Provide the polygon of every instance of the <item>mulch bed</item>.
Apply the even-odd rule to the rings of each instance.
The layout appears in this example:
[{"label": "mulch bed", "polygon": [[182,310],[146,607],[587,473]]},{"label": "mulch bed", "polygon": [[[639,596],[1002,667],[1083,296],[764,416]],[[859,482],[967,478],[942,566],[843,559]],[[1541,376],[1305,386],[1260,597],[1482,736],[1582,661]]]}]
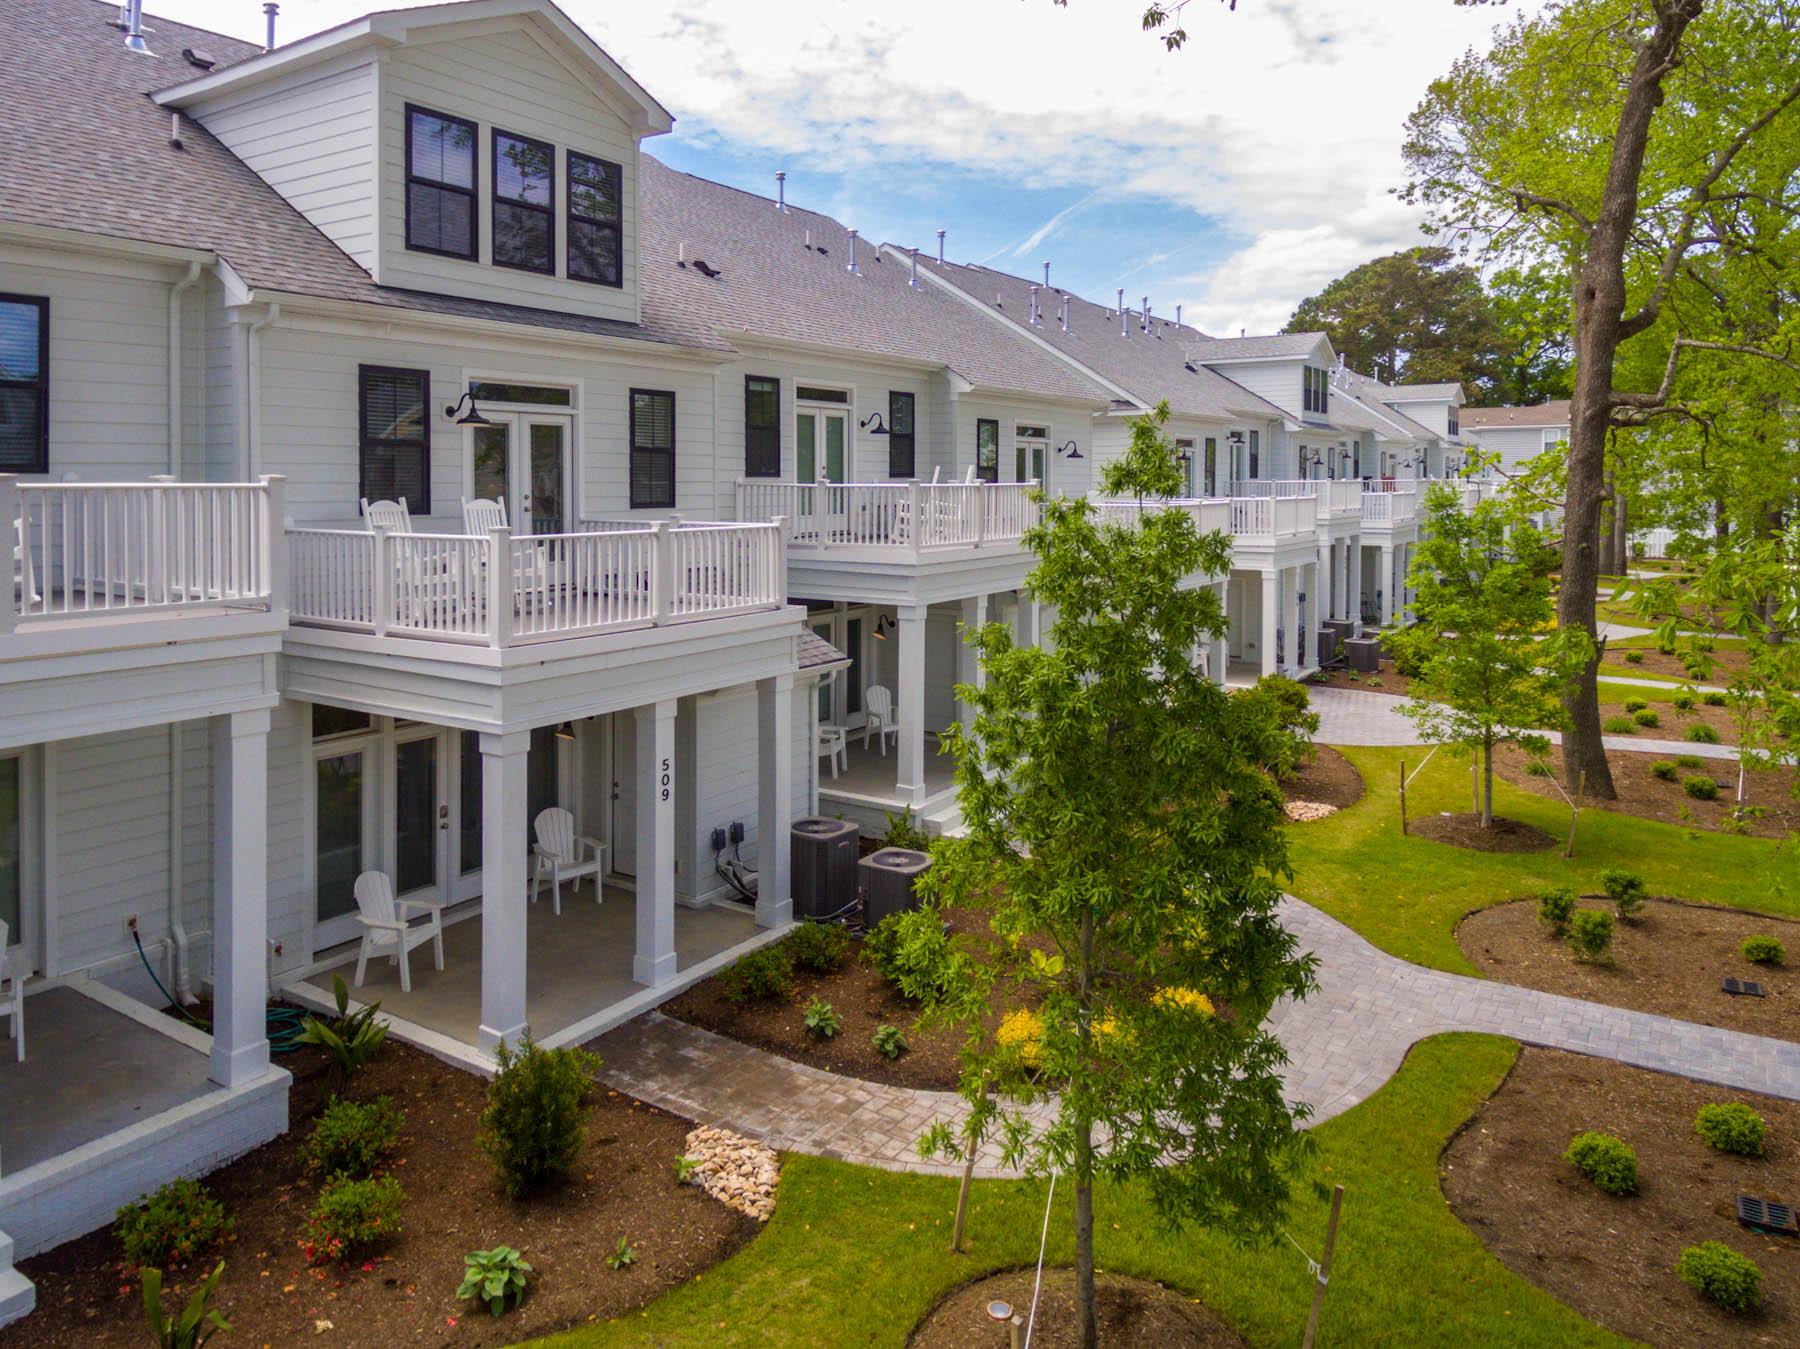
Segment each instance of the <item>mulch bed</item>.
[{"label": "mulch bed", "polygon": [[[1111,1347],[1233,1349],[1248,1343],[1199,1301],[1150,1281],[1097,1272],[1096,1287],[1099,1343]],[[917,1326],[908,1342],[909,1349],[964,1349],[972,1345],[1005,1345],[1008,1329],[988,1315],[989,1302],[1008,1302],[1019,1316],[1030,1318],[1035,1269],[1021,1269],[996,1274],[965,1285],[948,1296]],[[1030,1341],[1038,1349],[1071,1349],[1079,1343],[1073,1269],[1045,1268]]]},{"label": "mulch bed", "polygon": [[1482,828],[1479,814],[1469,812],[1433,814],[1411,819],[1408,824],[1409,835],[1477,851],[1495,853],[1531,853],[1545,851],[1558,846],[1558,841],[1546,832],[1528,823],[1496,815],[1490,827]]},{"label": "mulch bed", "polygon": [[1378,674],[1353,672],[1342,666],[1336,666],[1324,672],[1323,684],[1328,687],[1385,694],[1404,697],[1409,695],[1410,678],[1396,672],[1391,661],[1382,659]]},{"label": "mulch bed", "polygon": [[[1715,664],[1713,670],[1703,681],[1692,679],[1679,655],[1663,653],[1655,647],[1623,647],[1609,642],[1604,657],[1606,664],[1622,666],[1634,675],[1661,676],[1685,682],[1723,685],[1732,674],[1742,669],[1748,663],[1748,652],[1737,647],[1710,652]],[[1628,651],[1641,655],[1641,661],[1630,661],[1625,657]]]},{"label": "mulch bed", "polygon": [[[1635,726],[1631,732],[1608,730],[1607,735],[1631,735],[1644,739],[1684,742],[1688,727],[1698,723],[1706,724],[1718,734],[1718,744],[1736,745],[1739,737],[1729,708],[1705,705],[1696,697],[1695,706],[1686,710],[1676,709],[1671,702],[1653,702],[1645,699],[1649,710],[1657,714],[1660,724],[1654,727]],[[1630,719],[1632,714],[1625,712],[1622,699],[1600,703],[1600,715],[1603,722],[1619,718]],[[1627,692],[1622,698],[1633,696]]]},{"label": "mulch bed", "polygon": [[1312,760],[1301,771],[1279,783],[1285,800],[1320,803],[1342,810],[1362,800],[1365,790],[1363,780],[1354,766],[1338,751],[1328,746],[1315,746]]},{"label": "mulch bed", "polygon": [[[222,1253],[227,1269],[214,1303],[232,1325],[231,1344],[494,1345],[631,1312],[729,1256],[758,1232],[758,1224],[674,1179],[689,1122],[598,1086],[587,1116],[587,1141],[570,1182],[520,1202],[507,1198],[474,1142],[486,1081],[390,1039],[351,1085],[358,1099],[387,1095],[407,1113],[400,1163],[393,1170],[406,1189],[402,1234],[365,1262],[309,1269],[297,1243],[318,1186],[304,1174],[301,1147],[327,1094],[324,1056],[309,1048],[280,1059],[294,1074],[289,1133],[207,1177],[207,1184],[237,1225]],[[22,1269],[37,1284],[38,1309],[15,1330],[35,1346],[141,1346],[147,1333],[137,1279],[121,1277],[118,1243],[104,1230],[23,1262]],[[537,1270],[524,1304],[496,1321],[480,1305],[455,1298],[466,1253],[503,1244],[517,1246]],[[217,1257],[171,1273],[164,1304],[179,1309]],[[637,1263],[615,1272],[605,1262],[622,1236],[636,1249]]]},{"label": "mulch bed", "polygon": [[[1559,1051],[1526,1048],[1500,1089],[1482,1104],[1446,1149],[1440,1161],[1440,1185],[1455,1212],[1502,1263],[1595,1322],[1623,1335],[1660,1346],[1800,1343],[1800,1239],[1758,1236],[1735,1222],[1734,1199],[1739,1192],[1790,1203],[1800,1201],[1800,1103],[1740,1094],[1686,1079]],[[1709,1240],[1719,1240],[1759,1263],[1763,1274],[1764,1309],[1749,1317],[1716,1308],[1680,1281],[1673,1270],[1683,1248]],[[1637,1151],[1640,1192],[1630,1197],[1609,1197],[1561,1159],[1574,1135],[1590,1129],[1616,1134]],[[1714,1152],[1694,1131],[1694,1115],[1703,1103],[1746,1100],[1770,1125],[1765,1158],[1746,1158]]]},{"label": "mulch bed", "polygon": [[[1737,764],[1732,760],[1704,758],[1699,768],[1679,768],[1676,782],[1666,782],[1651,775],[1652,764],[1675,755],[1635,751],[1608,750],[1617,797],[1613,802],[1584,797],[1582,809],[1597,808],[1670,823],[1722,831],[1730,822],[1736,790]],[[1793,794],[1796,775],[1791,766],[1765,772],[1751,772],[1746,779],[1750,805],[1767,809],[1768,815],[1746,819],[1743,832],[1760,837],[1781,838],[1792,828],[1800,827],[1800,804]],[[1512,784],[1539,795],[1562,801],[1563,797],[1551,780],[1525,772],[1527,757],[1515,747],[1501,746],[1495,751],[1496,774]],[[1688,797],[1679,779],[1691,776],[1705,776],[1724,784],[1716,800],[1706,802]],[[1562,764],[1560,747],[1553,746],[1545,759],[1561,780]]]},{"label": "mulch bed", "polygon": [[[1652,899],[1635,918],[1615,922],[1612,967],[1577,962],[1567,948],[1537,922],[1535,901],[1516,901],[1482,909],[1464,918],[1455,931],[1460,947],[1473,964],[1494,979],[1564,995],[1757,1034],[1800,1041],[1800,923],[1723,908]],[[1759,934],[1778,936],[1790,954],[1786,966],[1755,965],[1743,959],[1738,948],[1745,937]],[[1762,998],[1728,995],[1719,986],[1724,975],[1760,982],[1769,996]],[[1609,902],[1594,897],[1583,907],[1612,908]]]}]

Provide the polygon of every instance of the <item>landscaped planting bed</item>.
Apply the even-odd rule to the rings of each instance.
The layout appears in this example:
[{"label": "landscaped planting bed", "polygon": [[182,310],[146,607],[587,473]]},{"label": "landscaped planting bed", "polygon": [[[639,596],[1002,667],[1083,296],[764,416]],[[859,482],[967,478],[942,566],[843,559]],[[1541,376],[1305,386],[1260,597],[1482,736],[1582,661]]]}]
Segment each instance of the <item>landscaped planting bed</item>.
[{"label": "landscaped planting bed", "polygon": [[[1649,899],[1635,918],[1614,922],[1611,964],[1576,961],[1567,945],[1539,922],[1536,901],[1526,900],[1487,907],[1469,915],[1456,929],[1463,952],[1482,973],[1497,980],[1607,1004],[1769,1036],[1800,1041],[1800,923],[1720,908]],[[1744,939],[1765,934],[1779,938],[1787,953],[1784,965],[1752,963],[1740,952]],[[1767,997],[1736,996],[1723,992],[1719,981],[1726,976],[1755,981],[1765,989]],[[1588,897],[1580,907],[1610,911],[1613,907],[1602,898]]]},{"label": "landscaped planting bed", "polygon": [[[1660,690],[1605,683],[1602,688],[1601,718],[1607,734],[1666,741],[1689,741],[1691,727],[1704,724],[1717,736],[1716,744],[1735,745],[1739,738],[1730,707],[1706,705],[1701,694],[1693,694],[1693,705],[1685,709],[1679,708]],[[1638,725],[1627,705],[1637,700],[1648,704],[1642,711],[1653,713],[1659,724],[1651,726]],[[1628,731],[1618,724],[1621,720],[1633,722],[1632,729]]]},{"label": "landscaped planting bed", "polygon": [[1403,697],[1408,695],[1410,679],[1396,671],[1392,660],[1382,659],[1377,673],[1355,672],[1341,665],[1322,672],[1315,682],[1326,687],[1378,693]]},{"label": "landscaped planting bed", "polygon": [[[1655,644],[1653,639],[1631,638],[1608,641],[1604,658],[1607,669],[1638,677],[1664,678],[1685,682],[1693,681],[1680,654],[1664,654]],[[1718,644],[1711,654],[1716,664],[1703,682],[1722,686],[1747,663],[1747,651],[1740,647]],[[1632,660],[1628,653],[1636,654],[1640,659]]]},{"label": "landscaped planting bed", "polygon": [[[302,1146],[327,1095],[328,1071],[321,1052],[307,1048],[280,1061],[294,1073],[289,1133],[205,1179],[236,1229],[224,1246],[170,1272],[164,1298],[176,1312],[219,1257],[227,1264],[215,1302],[233,1328],[220,1344],[498,1345],[634,1310],[726,1258],[756,1234],[760,1225],[675,1178],[690,1123],[596,1085],[586,1115],[586,1139],[569,1178],[518,1200],[508,1198],[475,1140],[487,1087],[485,1080],[389,1039],[351,1080],[347,1094],[362,1102],[385,1096],[406,1115],[398,1148],[385,1169],[404,1186],[399,1233],[346,1263],[309,1265],[299,1241],[320,1185],[304,1168]],[[7,1334],[41,1346],[138,1346],[148,1342],[137,1275],[123,1272],[118,1240],[103,1230],[24,1262],[24,1271],[38,1286],[38,1310]],[[480,1304],[456,1298],[466,1254],[504,1244],[519,1248],[535,1272],[523,1303],[496,1320]],[[623,1237],[636,1259],[616,1270],[608,1265]]]},{"label": "landscaped planting bed", "polygon": [[[1614,1331],[1657,1345],[1790,1345],[1800,1341],[1800,1240],[1755,1234],[1736,1223],[1734,1204],[1739,1193],[1792,1203],[1800,1199],[1800,1103],[1734,1093],[1705,1084],[1560,1051],[1525,1049],[1500,1090],[1483,1103],[1442,1154],[1439,1181],[1453,1209],[1501,1262],[1580,1312]],[[1714,1306],[1681,1281],[1675,1271],[1684,1249],[1718,1241],[1761,1266],[1763,1303],[1760,1312],[1743,1315]],[[1637,1193],[1618,1196],[1605,1193],[1563,1158],[1577,1134],[1599,1130],[1622,1139],[1637,1154]],[[1695,1131],[1696,1114],[1707,1103],[1744,1101],[1767,1122],[1766,1155],[1752,1158],[1716,1151]]]},{"label": "landscaped planting bed", "polygon": [[1285,800],[1290,803],[1314,803],[1340,810],[1356,804],[1364,795],[1364,783],[1355,768],[1337,749],[1317,744],[1313,749],[1313,758],[1300,771],[1280,783]]},{"label": "landscaped planting bed", "polygon": [[1534,853],[1547,851],[1558,845],[1555,838],[1532,824],[1496,814],[1488,826],[1482,826],[1480,815],[1470,812],[1440,812],[1410,819],[1408,829],[1412,836],[1480,852],[1505,853]]},{"label": "landscaped planting bed", "polygon": [[[1096,1278],[1099,1340],[1102,1345],[1170,1349],[1235,1349],[1248,1343],[1199,1301],[1151,1281],[1100,1272]],[[1022,1318],[1031,1314],[1035,1268],[992,1274],[953,1291],[918,1325],[908,1342],[909,1349],[966,1349],[967,1345],[1006,1344],[1007,1327],[991,1318],[988,1308],[995,1300],[1010,1304]],[[1074,1293],[1074,1271],[1070,1268],[1046,1268],[1038,1298],[1030,1342],[1039,1349],[1073,1349],[1079,1342]]]},{"label": "landscaped planting bed", "polygon": [[[1618,798],[1608,802],[1585,797],[1582,809],[1596,808],[1669,823],[1719,830],[1732,821],[1738,767],[1735,760],[1689,755],[1698,762],[1682,763],[1676,754],[1610,750],[1608,754]],[[1741,832],[1768,838],[1780,838],[1800,822],[1800,807],[1793,794],[1796,773],[1790,767],[1747,775],[1749,804],[1767,811],[1762,817],[1748,817]],[[1527,757],[1515,747],[1501,747],[1496,753],[1496,773],[1510,783],[1561,803],[1564,798],[1550,779],[1526,771]],[[1712,800],[1698,798],[1683,787],[1688,777],[1703,777],[1721,785]],[[1561,781],[1562,765],[1560,748],[1553,746],[1544,760]],[[1655,765],[1672,764],[1673,778],[1656,776]],[[1655,731],[1664,738],[1679,739],[1679,732],[1669,735]]]}]

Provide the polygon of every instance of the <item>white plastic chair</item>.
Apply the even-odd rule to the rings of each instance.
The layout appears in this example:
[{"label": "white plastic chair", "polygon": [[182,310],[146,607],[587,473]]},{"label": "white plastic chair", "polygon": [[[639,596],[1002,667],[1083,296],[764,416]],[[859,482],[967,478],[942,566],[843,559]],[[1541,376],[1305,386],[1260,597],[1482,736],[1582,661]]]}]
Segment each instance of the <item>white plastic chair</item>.
[{"label": "white plastic chair", "polygon": [[819,723],[816,755],[827,757],[833,781],[838,778],[841,765],[847,770],[846,727],[832,723]]},{"label": "white plastic chair", "polygon": [[7,947],[9,928],[5,920],[0,920],[0,1016],[10,1016],[10,1033],[16,1044],[16,1057],[21,1063],[25,1058],[24,993],[24,974],[14,969]]},{"label": "white plastic chair", "polygon": [[885,756],[887,737],[894,736],[897,753],[898,726],[895,718],[892,694],[884,685],[868,685],[864,693],[865,721],[862,744],[866,750],[871,732],[876,734],[881,755]]},{"label": "white plastic chair", "polygon": [[393,532],[410,534],[414,532],[412,521],[405,498],[401,497],[397,501],[383,500],[372,502],[365,498],[361,499],[361,509],[367,528],[373,530],[378,527],[386,527]]},{"label": "white plastic chair", "polygon": [[575,834],[573,813],[562,807],[549,807],[539,812],[534,821],[536,843],[533,848],[531,899],[536,902],[542,879],[547,875],[552,882],[554,912],[560,916],[560,884],[566,878],[574,887],[584,877],[593,877],[596,903],[602,902],[603,896],[600,881],[605,845],[592,837]]},{"label": "white plastic chair", "polygon": [[497,499],[465,499],[461,500],[465,534],[486,537],[491,529],[508,527],[504,503]]},{"label": "white plastic chair", "polygon": [[[352,889],[358,906],[358,918],[364,929],[354,981],[359,989],[364,983],[366,965],[371,954],[397,960],[403,992],[410,993],[409,951],[430,941],[434,944],[435,969],[444,970],[441,905],[425,900],[395,900],[392,882],[385,872],[371,870],[359,874]],[[415,926],[410,919],[421,913],[428,920]]]},{"label": "white plastic chair", "polygon": [[15,523],[16,535],[12,550],[13,587],[21,610],[28,610],[38,602],[41,597],[36,588],[32,558],[26,537],[26,522],[22,513]]}]

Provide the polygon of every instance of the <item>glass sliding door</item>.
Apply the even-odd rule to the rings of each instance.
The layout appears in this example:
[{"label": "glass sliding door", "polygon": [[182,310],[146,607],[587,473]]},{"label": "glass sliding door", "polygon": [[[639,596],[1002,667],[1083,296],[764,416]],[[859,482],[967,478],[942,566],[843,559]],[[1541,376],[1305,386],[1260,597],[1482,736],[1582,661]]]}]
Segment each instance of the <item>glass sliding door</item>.
[{"label": "glass sliding door", "polygon": [[314,951],[355,938],[359,932],[353,888],[356,877],[369,866],[367,816],[367,751],[361,747],[317,754],[315,761],[315,922]]},{"label": "glass sliding door", "polygon": [[439,731],[396,740],[392,760],[394,767],[394,881],[396,894],[438,890],[442,874],[440,865],[441,839],[448,831],[448,805],[442,800],[440,778]]}]

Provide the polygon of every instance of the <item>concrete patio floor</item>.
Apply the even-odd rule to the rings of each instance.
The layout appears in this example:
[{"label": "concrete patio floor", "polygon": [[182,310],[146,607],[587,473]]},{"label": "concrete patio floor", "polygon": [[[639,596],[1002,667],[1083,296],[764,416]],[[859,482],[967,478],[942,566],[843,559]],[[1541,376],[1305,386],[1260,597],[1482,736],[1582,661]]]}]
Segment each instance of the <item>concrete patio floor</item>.
[{"label": "concrete patio floor", "polygon": [[[862,744],[862,731],[849,732],[846,753],[847,762],[834,780],[828,762],[821,755],[819,785],[822,798],[838,794],[889,801],[894,809],[900,808],[896,788],[899,761],[897,748],[890,739],[885,757],[877,750],[876,739],[872,734],[866,749]],[[925,742],[925,775],[927,796],[933,796],[952,787],[954,764],[950,757],[939,753],[936,739],[928,735]]]}]

